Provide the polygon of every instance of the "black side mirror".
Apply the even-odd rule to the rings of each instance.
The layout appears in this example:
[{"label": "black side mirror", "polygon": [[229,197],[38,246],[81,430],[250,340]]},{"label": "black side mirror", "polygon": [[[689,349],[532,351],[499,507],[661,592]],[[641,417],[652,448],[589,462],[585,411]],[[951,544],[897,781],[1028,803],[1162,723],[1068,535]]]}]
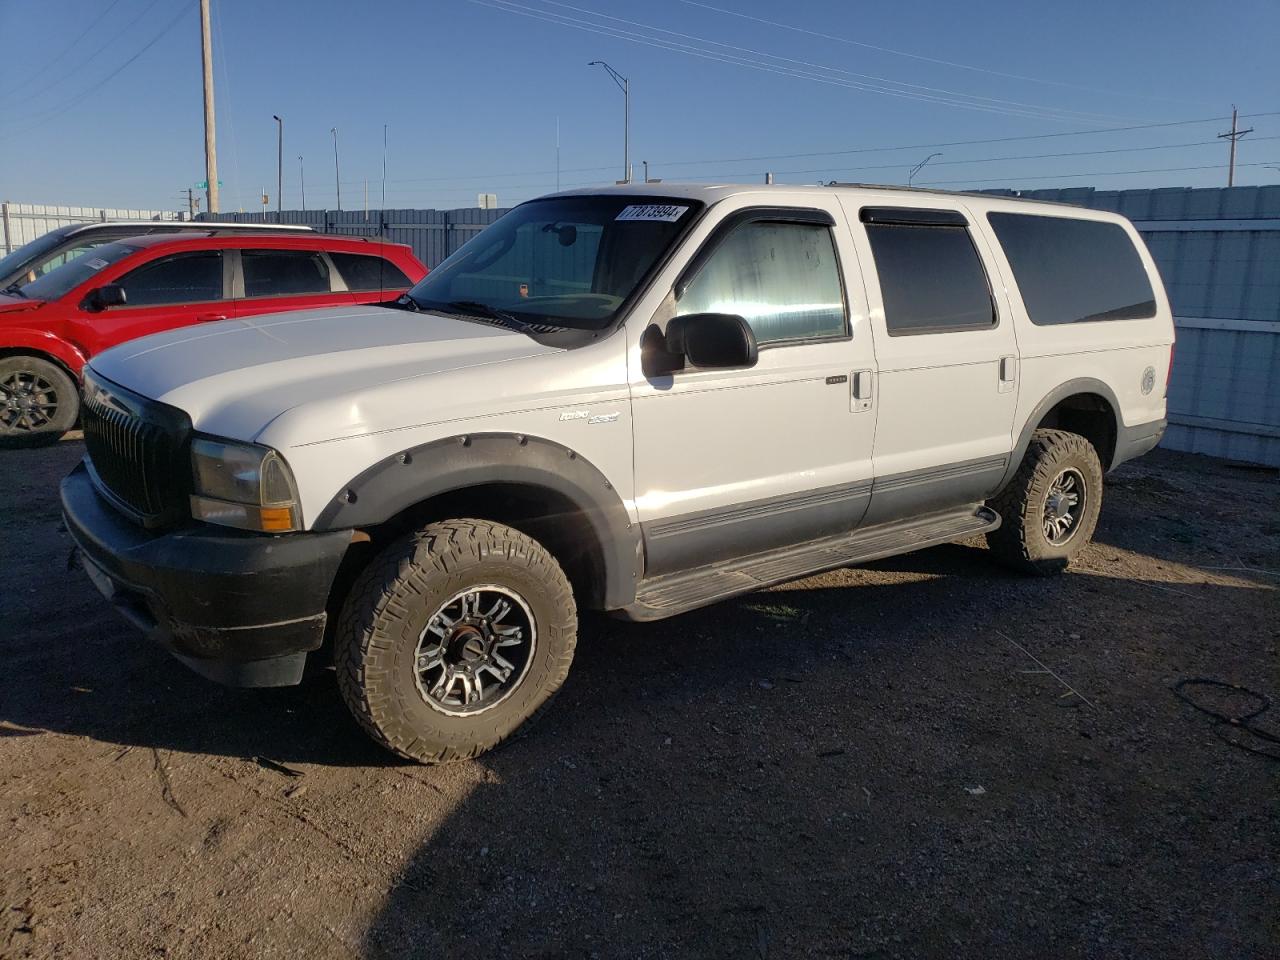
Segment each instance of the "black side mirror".
[{"label": "black side mirror", "polygon": [[752,329],[742,316],[717,313],[701,313],[675,317],[667,324],[666,345],[669,352],[685,356],[693,366],[703,368],[730,368],[753,367],[758,361],[758,346]]},{"label": "black side mirror", "polygon": [[126,305],[127,301],[127,295],[125,289],[117,284],[107,284],[92,291],[88,297],[88,306],[94,310],[103,310],[110,307]]}]

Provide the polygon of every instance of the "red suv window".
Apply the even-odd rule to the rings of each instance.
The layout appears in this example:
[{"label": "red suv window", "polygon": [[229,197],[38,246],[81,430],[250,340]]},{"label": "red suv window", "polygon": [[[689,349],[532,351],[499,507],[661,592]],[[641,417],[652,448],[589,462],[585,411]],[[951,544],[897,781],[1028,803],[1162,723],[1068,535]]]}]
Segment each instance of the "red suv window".
[{"label": "red suv window", "polygon": [[295,250],[246,250],[241,253],[244,288],[244,296],[248,298],[329,293],[332,289],[329,268],[323,257],[318,252]]}]

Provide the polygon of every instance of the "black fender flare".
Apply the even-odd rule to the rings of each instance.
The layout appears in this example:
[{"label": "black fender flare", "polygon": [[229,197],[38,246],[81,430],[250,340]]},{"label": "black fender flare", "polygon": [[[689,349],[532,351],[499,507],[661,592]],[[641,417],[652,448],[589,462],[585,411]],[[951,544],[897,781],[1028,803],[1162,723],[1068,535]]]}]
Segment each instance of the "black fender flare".
[{"label": "black fender flare", "polygon": [[634,601],[640,570],[640,535],[638,526],[632,524],[620,496],[600,470],[573,450],[544,438],[512,433],[475,433],[450,437],[405,449],[367,468],[347,483],[320,513],[312,529],[319,531],[376,526],[425,501],[440,495],[494,483],[515,484],[548,490],[570,501],[589,523],[603,559],[603,595],[599,599],[605,609],[618,609]]},{"label": "black fender flare", "polygon": [[[1049,411],[1060,402],[1074,395],[1092,393],[1100,396],[1110,405],[1115,421],[1117,448],[1124,429],[1119,402],[1110,386],[1095,378],[1077,378],[1059,385],[1041,399],[1026,420],[1012,452],[1006,472],[1000,483],[999,489],[1003,489],[1020,467],[1031,441],[1033,432]],[[1112,456],[1113,463],[1103,463],[1104,473],[1114,464],[1115,450]]]}]

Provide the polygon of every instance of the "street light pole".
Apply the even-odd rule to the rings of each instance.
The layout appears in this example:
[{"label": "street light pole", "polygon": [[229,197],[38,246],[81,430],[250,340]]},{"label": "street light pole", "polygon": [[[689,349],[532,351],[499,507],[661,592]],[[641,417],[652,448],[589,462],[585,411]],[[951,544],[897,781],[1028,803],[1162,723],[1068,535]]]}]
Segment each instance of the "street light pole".
[{"label": "street light pole", "polygon": [[621,75],[604,60],[591,61],[588,65],[598,65],[604,68],[624,94],[624,173],[623,182],[628,184],[632,181],[629,151],[630,103],[629,90],[629,79]]},{"label": "street light pole", "polygon": [[335,182],[337,205],[337,211],[342,211],[341,202],[340,188],[339,165],[338,142],[338,131],[336,126],[330,130],[333,136],[334,144]]},{"label": "street light pole", "polygon": [[273,115],[273,119],[277,122],[278,127],[277,198],[277,222],[281,222],[282,198],[282,156],[283,134],[283,121],[281,117],[277,115]]},{"label": "street light pole", "polygon": [[305,198],[305,173],[304,169],[303,156],[299,155],[298,157],[300,173],[301,199],[302,207],[303,211],[307,209]]},{"label": "street light pole", "polygon": [[929,162],[934,158],[942,156],[942,153],[932,153],[910,170],[908,178],[908,187],[912,185],[914,176]]}]

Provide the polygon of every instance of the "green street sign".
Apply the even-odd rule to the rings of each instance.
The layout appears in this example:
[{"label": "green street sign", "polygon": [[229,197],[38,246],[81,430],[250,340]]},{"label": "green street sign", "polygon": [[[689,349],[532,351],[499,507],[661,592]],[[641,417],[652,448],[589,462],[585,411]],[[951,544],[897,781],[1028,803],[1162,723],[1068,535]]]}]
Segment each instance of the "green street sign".
[{"label": "green street sign", "polygon": [[[194,186],[196,189],[207,190],[209,185],[207,180],[203,180],[195,184]],[[218,179],[217,183],[220,188],[223,186],[223,181],[219,180]]]}]

